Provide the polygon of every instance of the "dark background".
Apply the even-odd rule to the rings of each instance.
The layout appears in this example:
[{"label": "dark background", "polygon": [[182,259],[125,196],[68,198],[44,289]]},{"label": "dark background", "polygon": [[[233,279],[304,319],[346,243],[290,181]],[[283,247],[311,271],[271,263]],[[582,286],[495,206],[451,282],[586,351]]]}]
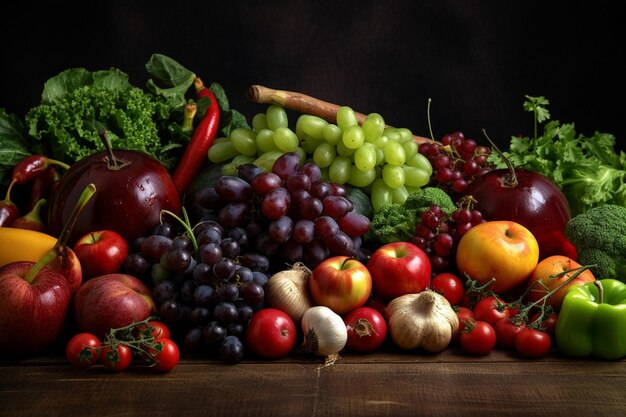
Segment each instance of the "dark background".
[{"label": "dark background", "polygon": [[532,115],[522,109],[524,95],[542,95],[549,99],[552,119],[575,123],[577,132],[591,135],[596,131],[616,134],[619,148],[624,150],[624,46],[623,42],[625,17],[618,2],[600,1],[427,1],[218,1],[187,2],[109,1],[82,3],[86,6],[4,2],[0,9],[0,37],[3,42],[0,70],[0,106],[21,116],[38,103],[45,80],[69,67],[84,67],[92,70],[117,67],[128,73],[133,83],[142,87],[148,77],[143,66],[152,53],[159,52],[172,57],[208,81],[217,81],[225,87],[232,106],[250,118],[266,106],[248,102],[245,93],[250,83],[298,91],[342,105],[348,105],[361,113],[379,112],[390,125],[409,128],[416,134],[428,136],[427,101],[432,98],[430,115],[435,137],[459,130],[483,143],[482,127],[500,144],[508,145],[511,135],[532,135]]}]

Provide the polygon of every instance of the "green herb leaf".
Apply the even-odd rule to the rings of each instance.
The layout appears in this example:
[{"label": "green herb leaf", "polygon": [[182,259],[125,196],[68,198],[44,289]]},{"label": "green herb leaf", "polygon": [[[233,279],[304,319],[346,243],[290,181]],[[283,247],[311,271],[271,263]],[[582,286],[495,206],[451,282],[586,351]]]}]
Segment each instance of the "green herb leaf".
[{"label": "green herb leaf", "polygon": [[31,155],[26,138],[25,128],[21,120],[15,114],[8,114],[4,108],[0,108],[0,184],[8,184],[10,175],[14,165],[27,156]]},{"label": "green herb leaf", "polygon": [[[155,78],[147,81],[147,89],[156,95],[162,97],[169,106],[173,109],[180,109],[187,103],[185,95],[192,85],[195,78],[195,74],[170,57],[160,54],[153,54],[145,65],[147,72]],[[162,84],[165,87],[160,87],[157,82]]]}]

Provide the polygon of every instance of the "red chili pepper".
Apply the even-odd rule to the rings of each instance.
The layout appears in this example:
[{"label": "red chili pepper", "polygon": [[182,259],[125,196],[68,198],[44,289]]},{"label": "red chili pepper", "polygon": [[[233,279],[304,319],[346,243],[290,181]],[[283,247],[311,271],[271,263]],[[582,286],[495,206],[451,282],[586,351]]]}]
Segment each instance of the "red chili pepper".
[{"label": "red chili pepper", "polygon": [[32,180],[43,173],[50,165],[57,165],[67,170],[70,166],[62,162],[47,157],[43,155],[32,155],[23,159],[14,166],[12,173],[12,178],[16,180],[18,184],[23,184]]},{"label": "red chili pepper", "polygon": [[9,185],[6,194],[5,199],[0,201],[0,227],[5,226],[10,226],[16,218],[18,218],[20,214],[17,205],[11,201],[10,194],[11,190],[13,186],[17,181],[14,179]]},{"label": "red chili pepper", "polygon": [[47,200],[42,198],[37,203],[29,212],[24,215],[17,218],[11,223],[11,227],[15,228],[32,230],[41,232],[45,232],[45,226],[41,218],[41,210],[46,204]]},{"label": "red chili pepper", "polygon": [[186,149],[172,176],[173,181],[178,190],[181,195],[185,192],[192,181],[202,168],[203,164],[207,161],[207,153],[213,142],[218,131],[220,119],[220,109],[216,98],[212,91],[205,86],[200,78],[196,77],[194,84],[198,98],[209,98],[211,102],[202,119],[196,128]]},{"label": "red chili pepper", "polygon": [[55,166],[49,166],[42,174],[35,177],[32,182],[30,191],[29,200],[27,206],[27,210],[31,210],[41,198],[49,199],[52,194],[53,189],[60,179],[60,174]]}]

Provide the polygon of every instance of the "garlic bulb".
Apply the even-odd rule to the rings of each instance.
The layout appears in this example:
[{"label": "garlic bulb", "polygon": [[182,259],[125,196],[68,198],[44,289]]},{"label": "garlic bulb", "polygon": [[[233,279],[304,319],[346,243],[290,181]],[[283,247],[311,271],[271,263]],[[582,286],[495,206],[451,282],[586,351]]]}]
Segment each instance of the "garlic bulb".
[{"label": "garlic bulb", "polygon": [[458,330],[459,325],[458,316],[446,298],[434,291],[427,289],[422,292],[404,295],[394,299],[386,306],[385,313],[388,322],[389,332],[392,339],[399,348],[410,350],[420,347],[430,352],[437,352],[447,348],[453,336]]},{"label": "garlic bulb", "polygon": [[328,356],[339,353],[345,346],[347,342],[347,329],[344,321],[339,315],[326,306],[315,306],[308,309],[302,317],[301,324],[304,336],[304,340],[303,344],[306,350],[320,356]]},{"label": "garlic bulb", "polygon": [[303,263],[295,263],[291,269],[278,272],[272,275],[267,282],[264,287],[266,299],[269,306],[283,311],[288,314],[293,321],[297,324],[301,321],[304,312],[315,304],[309,291],[308,282],[311,272]]}]

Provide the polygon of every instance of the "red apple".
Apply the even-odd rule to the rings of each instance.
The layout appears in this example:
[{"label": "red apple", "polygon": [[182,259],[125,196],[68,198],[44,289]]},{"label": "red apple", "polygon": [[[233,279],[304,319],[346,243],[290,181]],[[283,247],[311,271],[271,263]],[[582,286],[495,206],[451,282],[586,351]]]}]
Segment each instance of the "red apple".
[{"label": "red apple", "polygon": [[144,320],[156,313],[157,309],[150,289],[139,279],[130,275],[117,273],[95,277],[85,282],[76,293],[73,302],[73,312],[76,323],[80,331],[89,332],[103,339],[110,329],[123,327],[135,322]]},{"label": "red apple", "polygon": [[484,285],[494,278],[495,280],[491,288],[495,293],[504,295],[525,282],[537,265],[539,258],[539,247],[536,239],[529,229],[516,222],[503,220],[501,221],[489,221],[472,227],[463,235],[458,244],[456,256],[456,264],[461,277],[466,275]]},{"label": "red apple", "polygon": [[29,272],[35,263],[27,261],[9,263],[0,268],[0,325],[0,350],[18,354],[32,354],[41,352],[52,345],[59,337],[63,329],[67,313],[69,309],[72,292],[67,280],[62,274],[49,267],[44,266],[32,277]]},{"label": "red apple", "polygon": [[338,314],[343,314],[363,305],[367,302],[372,290],[372,278],[366,266],[356,259],[345,256],[337,256],[325,259],[314,268],[309,279],[309,289],[316,304],[328,307]]},{"label": "red apple", "polygon": [[82,284],[83,280],[83,273],[81,264],[75,252],[68,247],[65,247],[57,257],[50,262],[49,267],[64,276],[64,277],[69,284],[72,294],[74,294]]},{"label": "red apple", "polygon": [[78,238],[94,230],[114,230],[130,242],[144,235],[161,221],[161,211],[165,209],[180,215],[181,209],[181,201],[180,196],[165,166],[145,153],[128,150],[115,150],[115,165],[111,160],[110,153],[106,151],[97,152],[73,164],[69,170],[65,172],[51,198],[49,209],[49,232],[56,237],[71,215],[73,204],[67,204],[74,201],[88,183],[94,183],[98,191],[94,198],[88,203],[76,224],[68,241],[73,246]]},{"label": "red apple", "polygon": [[98,276],[119,272],[121,267],[129,253],[129,246],[126,240],[118,233],[112,230],[99,230],[87,234],[78,239],[74,246],[74,250],[82,267],[83,273],[83,278],[86,280]]},{"label": "red apple", "polygon": [[409,242],[394,242],[382,246],[372,253],[367,265],[373,279],[373,292],[378,296],[387,300],[411,293],[418,293],[429,286],[432,269],[427,255],[417,246]]}]

